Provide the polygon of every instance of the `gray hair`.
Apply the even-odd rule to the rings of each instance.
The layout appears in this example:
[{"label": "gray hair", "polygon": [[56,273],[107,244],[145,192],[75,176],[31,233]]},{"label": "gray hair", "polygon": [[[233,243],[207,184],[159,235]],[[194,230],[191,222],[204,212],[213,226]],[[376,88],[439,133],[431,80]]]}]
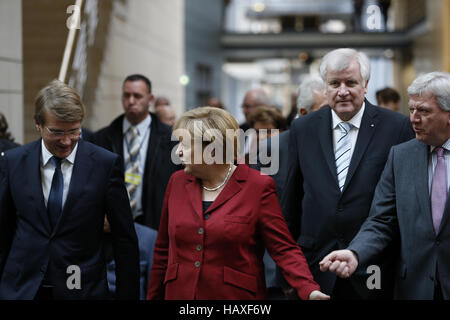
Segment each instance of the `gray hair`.
[{"label": "gray hair", "polygon": [[362,52],[349,48],[342,48],[331,51],[324,56],[320,65],[319,70],[321,76],[324,81],[326,81],[326,75],[328,70],[341,71],[347,68],[350,64],[352,62],[356,60],[359,64],[360,68],[360,73],[365,85],[365,84],[370,78],[370,61],[367,55]]},{"label": "gray hair", "polygon": [[424,93],[429,93],[433,94],[436,99],[438,106],[444,111],[450,111],[450,74],[445,72],[432,72],[430,73],[424,74],[416,78],[411,85],[407,89],[409,96],[416,95],[421,95]]},{"label": "gray hair", "polygon": [[304,79],[298,88],[297,93],[298,93],[297,104],[298,108],[302,107],[305,108],[308,113],[310,113],[312,108],[316,102],[313,95],[313,90],[325,90],[326,86],[324,82],[320,77],[316,76],[312,76],[308,75]]}]

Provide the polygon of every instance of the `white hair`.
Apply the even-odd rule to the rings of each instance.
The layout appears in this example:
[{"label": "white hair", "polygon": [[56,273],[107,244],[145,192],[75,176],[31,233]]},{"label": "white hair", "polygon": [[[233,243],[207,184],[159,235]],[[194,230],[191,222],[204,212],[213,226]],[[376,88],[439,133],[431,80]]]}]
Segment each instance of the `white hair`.
[{"label": "white hair", "polygon": [[408,88],[408,96],[417,95],[421,95],[424,93],[429,93],[433,94],[436,99],[438,106],[444,111],[450,111],[450,74],[445,72],[433,72],[424,74],[416,78],[413,82]]},{"label": "white hair", "polygon": [[300,109],[301,107],[305,108],[308,113],[310,113],[312,108],[316,102],[313,95],[313,90],[326,90],[325,82],[320,78],[321,77],[308,75],[304,79],[298,88],[298,92],[297,105]]},{"label": "white hair", "polygon": [[329,52],[324,56],[320,65],[319,70],[321,76],[324,81],[326,81],[326,75],[328,70],[341,71],[347,68],[352,62],[356,60],[359,64],[360,68],[360,73],[365,85],[370,78],[370,61],[367,55],[362,52],[349,48],[341,48]]}]

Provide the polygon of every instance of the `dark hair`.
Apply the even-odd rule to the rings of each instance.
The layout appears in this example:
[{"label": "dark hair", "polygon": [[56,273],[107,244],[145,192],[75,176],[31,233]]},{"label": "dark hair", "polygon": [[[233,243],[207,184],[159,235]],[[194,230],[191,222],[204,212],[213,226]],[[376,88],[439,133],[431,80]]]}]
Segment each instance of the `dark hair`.
[{"label": "dark hair", "polygon": [[387,87],[385,88],[377,91],[376,94],[377,104],[392,102],[396,103],[400,101],[400,95],[395,89]]},{"label": "dark hair", "polygon": [[5,116],[1,113],[0,114],[0,139],[6,139],[12,142],[14,142],[14,139],[8,129],[8,124]]},{"label": "dark hair", "polygon": [[286,129],[286,121],[281,112],[278,108],[270,106],[261,106],[252,112],[249,116],[249,122],[250,128],[254,126],[256,122],[267,122],[271,123],[278,129],[282,131]]},{"label": "dark hair", "polygon": [[146,85],[148,89],[148,92],[151,93],[152,89],[151,82],[148,78],[143,75],[139,74],[133,74],[126,77],[123,83],[127,82],[128,81],[143,81]]}]

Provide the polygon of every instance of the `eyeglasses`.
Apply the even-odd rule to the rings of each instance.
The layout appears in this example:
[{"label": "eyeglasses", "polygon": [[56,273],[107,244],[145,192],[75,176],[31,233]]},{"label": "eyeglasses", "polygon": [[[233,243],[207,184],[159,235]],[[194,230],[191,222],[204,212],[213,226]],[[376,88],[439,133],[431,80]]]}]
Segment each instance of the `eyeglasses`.
[{"label": "eyeglasses", "polygon": [[61,138],[67,135],[71,138],[77,138],[80,136],[81,132],[81,128],[78,128],[66,131],[62,130],[51,129],[47,127],[45,127],[51,136]]}]

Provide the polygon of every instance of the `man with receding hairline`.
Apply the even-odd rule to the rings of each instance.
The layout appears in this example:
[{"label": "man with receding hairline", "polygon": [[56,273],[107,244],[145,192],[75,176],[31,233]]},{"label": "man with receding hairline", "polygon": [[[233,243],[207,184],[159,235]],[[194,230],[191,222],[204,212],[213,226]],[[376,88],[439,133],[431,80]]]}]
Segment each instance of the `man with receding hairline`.
[{"label": "man with receding hairline", "polygon": [[332,299],[349,299],[388,298],[391,293],[389,287],[389,269],[383,265],[383,278],[382,289],[370,291],[366,286],[367,273],[363,267],[358,270],[357,275],[350,280],[337,278],[335,274],[328,272],[324,273],[320,272],[318,262],[333,249],[346,247],[368,215],[375,188],[387,158],[390,147],[413,138],[414,134],[407,117],[382,108],[375,107],[365,99],[370,73],[370,61],[366,55],[353,49],[336,49],[325,55],[320,66],[320,74],[326,85],[326,93],[328,105],[315,112],[299,118],[292,123],[290,130],[289,153],[290,157],[286,184],[283,190],[281,205],[290,230],[302,248],[315,280]]},{"label": "man with receding hairline", "polygon": [[245,131],[249,129],[250,127],[248,122],[250,114],[259,107],[265,105],[269,105],[269,100],[265,91],[261,88],[255,88],[247,91],[244,98],[242,105],[242,110],[246,119],[245,122],[240,125],[240,128]]},{"label": "man with receding hairline", "polygon": [[122,87],[122,102],[124,113],[112,121],[110,125],[96,132],[94,136],[95,143],[121,156],[124,170],[126,184],[129,195],[131,208],[135,222],[145,225],[155,230],[159,229],[160,216],[166,187],[171,174],[179,168],[171,160],[171,151],[175,144],[171,139],[171,127],[161,122],[155,114],[148,112],[154,98],[152,92],[151,81],[143,75],[133,74],[125,78]]}]

